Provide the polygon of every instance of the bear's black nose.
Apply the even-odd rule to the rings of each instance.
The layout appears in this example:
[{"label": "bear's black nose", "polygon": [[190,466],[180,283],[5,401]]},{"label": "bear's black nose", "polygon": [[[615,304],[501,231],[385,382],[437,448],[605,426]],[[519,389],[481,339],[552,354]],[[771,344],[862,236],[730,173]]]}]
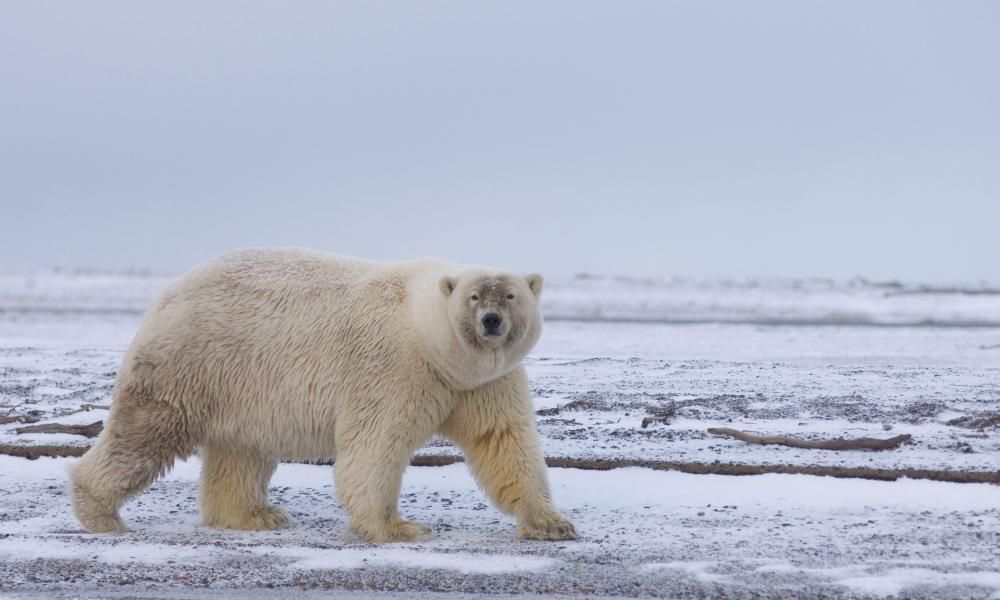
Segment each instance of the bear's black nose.
[{"label": "bear's black nose", "polygon": [[496,313],[490,312],[485,315],[482,319],[483,326],[484,326],[488,333],[494,331],[501,325],[502,321],[502,317]]}]

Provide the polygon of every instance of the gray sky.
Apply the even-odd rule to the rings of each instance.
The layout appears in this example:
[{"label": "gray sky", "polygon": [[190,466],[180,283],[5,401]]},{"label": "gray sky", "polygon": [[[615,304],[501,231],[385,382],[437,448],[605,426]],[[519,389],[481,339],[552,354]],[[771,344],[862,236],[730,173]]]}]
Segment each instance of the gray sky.
[{"label": "gray sky", "polygon": [[542,272],[558,280],[578,272],[725,277],[819,275],[937,281],[1000,280],[1000,2],[843,1],[731,2],[608,1],[396,2],[48,2],[32,0],[0,2],[0,268],[50,265],[175,270],[238,246],[298,245],[379,259],[433,256]]}]

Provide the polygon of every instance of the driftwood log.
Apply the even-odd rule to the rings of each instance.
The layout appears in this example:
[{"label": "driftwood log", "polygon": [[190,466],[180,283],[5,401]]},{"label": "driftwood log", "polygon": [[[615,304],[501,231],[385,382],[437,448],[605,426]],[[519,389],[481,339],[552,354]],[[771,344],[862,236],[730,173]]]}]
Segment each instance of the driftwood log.
[{"label": "driftwood log", "polygon": [[0,417],[0,425],[18,422],[23,424],[34,423],[42,419],[40,414],[33,414],[29,413],[15,416],[6,416]]},{"label": "driftwood log", "polygon": [[103,421],[97,421],[87,425],[68,425],[55,423],[32,425],[16,428],[17,434],[32,433],[61,433],[79,435],[89,438],[97,437],[103,429]]},{"label": "driftwood log", "polygon": [[713,435],[731,437],[751,444],[770,445],[781,445],[799,448],[812,449],[841,450],[885,450],[894,449],[911,439],[911,435],[907,434],[900,435],[887,439],[878,439],[874,438],[803,440],[786,436],[760,436],[729,428],[710,428],[707,432]]},{"label": "driftwood log", "polygon": [[90,447],[86,446],[52,445],[43,445],[27,446],[12,444],[0,444],[0,455],[7,455],[34,460],[43,457],[78,457],[83,455]]},{"label": "driftwood log", "polygon": [[[727,463],[708,463],[623,459],[586,459],[563,457],[546,457],[546,463],[551,467],[602,471],[630,467],[645,468],[662,471],[679,471],[684,473],[746,476],[770,473],[827,476],[839,478],[858,478],[883,481],[894,481],[900,478],[919,479],[959,483],[987,483],[1000,486],[1000,471],[967,471],[933,470],[905,468],[899,469],[884,469],[865,467],[850,467],[803,465],[758,465]],[[83,455],[90,447],[61,445],[25,446],[0,444],[0,455],[9,455],[33,460],[42,457],[77,457]],[[411,462],[412,466],[438,467],[464,462],[461,456],[416,455]],[[332,460],[307,461],[310,464],[330,465]]]},{"label": "driftwood log", "polygon": [[946,425],[981,430],[992,428],[1000,427],[1000,413],[994,412],[988,412],[971,415],[967,415],[947,421]]}]

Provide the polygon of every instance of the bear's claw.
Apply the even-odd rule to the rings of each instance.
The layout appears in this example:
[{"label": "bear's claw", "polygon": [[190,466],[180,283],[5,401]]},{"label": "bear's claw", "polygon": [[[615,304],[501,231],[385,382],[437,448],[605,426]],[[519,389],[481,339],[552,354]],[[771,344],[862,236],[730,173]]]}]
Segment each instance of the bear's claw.
[{"label": "bear's claw", "polygon": [[517,531],[517,536],[522,539],[545,540],[551,541],[576,539],[578,537],[574,525],[566,518],[558,514],[554,514],[546,517],[528,519],[518,524]]}]

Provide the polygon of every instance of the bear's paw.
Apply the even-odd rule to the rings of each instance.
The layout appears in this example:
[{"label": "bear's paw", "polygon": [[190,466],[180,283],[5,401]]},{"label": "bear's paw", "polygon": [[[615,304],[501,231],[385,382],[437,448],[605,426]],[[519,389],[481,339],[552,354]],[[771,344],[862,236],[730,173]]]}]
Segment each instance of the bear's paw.
[{"label": "bear's paw", "polygon": [[557,513],[552,513],[541,516],[527,518],[519,523],[517,529],[517,536],[522,539],[543,540],[555,541],[577,539],[577,533],[573,524],[567,519]]},{"label": "bear's paw", "polygon": [[293,519],[284,509],[271,505],[266,505],[247,512],[229,513],[213,511],[213,513],[205,515],[203,519],[203,525],[217,528],[243,530],[256,530],[261,531],[285,528],[294,523]]},{"label": "bear's paw", "polygon": [[277,506],[269,505],[252,512],[250,521],[251,525],[248,529],[259,530],[270,530],[286,528],[293,524],[294,520],[287,511]]},{"label": "bear's paw", "polygon": [[93,516],[84,521],[86,528],[93,533],[122,533],[127,531],[127,527],[122,519],[116,514],[102,515]]},{"label": "bear's paw", "polygon": [[430,527],[415,521],[398,520],[378,527],[367,527],[358,524],[352,525],[351,530],[359,535],[368,543],[410,542],[426,540],[432,538],[433,532]]}]

